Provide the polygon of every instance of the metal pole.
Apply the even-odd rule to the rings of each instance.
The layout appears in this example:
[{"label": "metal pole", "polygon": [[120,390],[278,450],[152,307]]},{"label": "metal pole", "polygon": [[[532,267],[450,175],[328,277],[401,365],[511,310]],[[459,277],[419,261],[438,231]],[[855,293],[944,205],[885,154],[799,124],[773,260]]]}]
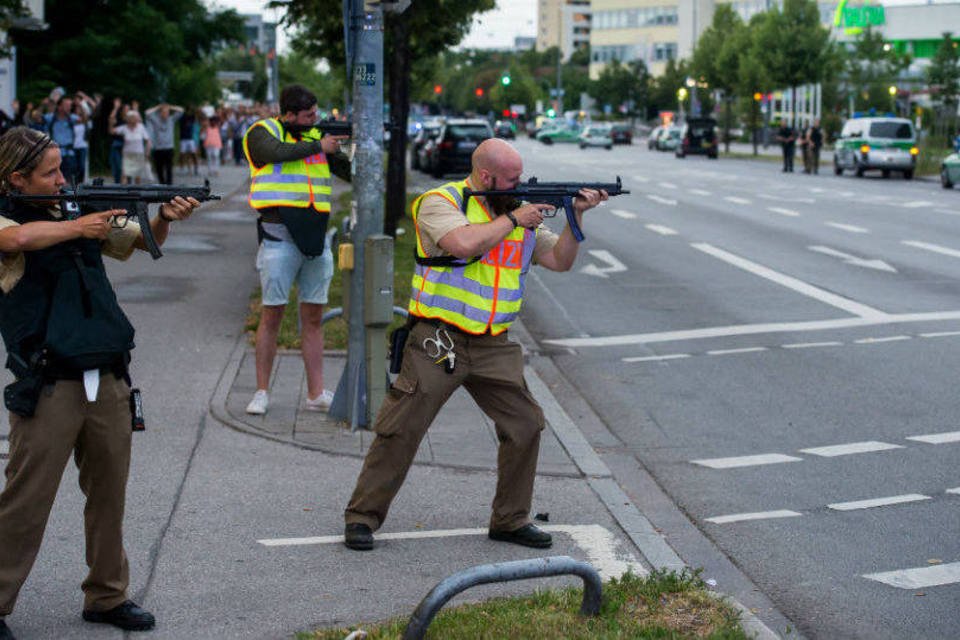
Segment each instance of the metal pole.
[{"label": "metal pole", "polygon": [[463,570],[448,577],[435,586],[420,603],[408,622],[403,635],[403,640],[421,640],[433,619],[446,602],[464,590],[477,585],[570,574],[579,576],[584,581],[584,593],[580,610],[581,615],[599,616],[602,599],[602,585],[598,572],[589,564],[567,556],[551,557],[482,565]]},{"label": "metal pole", "polygon": [[363,308],[366,303],[364,292],[364,254],[367,236],[382,233],[383,223],[383,63],[383,17],[381,3],[351,0],[350,28],[354,36],[353,98],[354,146],[352,189],[356,205],[351,234],[354,251],[354,271],[350,280],[350,311],[348,325],[348,347],[346,368],[338,386],[337,395],[346,391],[345,404],[347,415],[334,417],[346,417],[352,429],[370,424],[366,366],[366,331]]},{"label": "metal pole", "polygon": [[562,69],[562,47],[558,47],[557,76],[557,80],[556,84],[557,90],[557,112],[562,120],[564,111],[563,106]]}]

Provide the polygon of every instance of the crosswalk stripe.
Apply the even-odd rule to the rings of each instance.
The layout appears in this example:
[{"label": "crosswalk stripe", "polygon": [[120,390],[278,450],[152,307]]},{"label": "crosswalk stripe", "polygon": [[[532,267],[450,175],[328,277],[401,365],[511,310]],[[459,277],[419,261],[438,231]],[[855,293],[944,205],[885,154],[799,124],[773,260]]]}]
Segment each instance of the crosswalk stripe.
[{"label": "crosswalk stripe", "polygon": [[907,495],[894,496],[839,503],[827,504],[828,508],[839,511],[848,511],[865,509],[927,500],[932,499],[928,496],[919,494],[905,494]]},{"label": "crosswalk stripe", "polygon": [[705,518],[705,521],[717,524],[726,524],[736,522],[756,520],[794,517],[798,517],[802,515],[801,513],[789,510],[777,510],[773,511],[735,514]]},{"label": "crosswalk stripe", "polygon": [[903,448],[902,445],[897,445],[888,443],[873,441],[867,441],[863,442],[859,442],[813,448],[801,449],[800,452],[823,457],[832,457],[888,450],[891,449]]},{"label": "crosswalk stripe", "polygon": [[776,453],[723,458],[692,460],[691,463],[715,469],[723,469],[783,463],[797,461],[802,461],[802,458]]},{"label": "crosswalk stripe", "polygon": [[906,437],[906,439],[931,444],[942,444],[956,442],[960,442],[960,431],[955,431],[953,432],[948,432]]},{"label": "crosswalk stripe", "polygon": [[902,589],[914,589],[953,584],[960,582],[960,562],[946,564],[862,575],[862,577]]}]

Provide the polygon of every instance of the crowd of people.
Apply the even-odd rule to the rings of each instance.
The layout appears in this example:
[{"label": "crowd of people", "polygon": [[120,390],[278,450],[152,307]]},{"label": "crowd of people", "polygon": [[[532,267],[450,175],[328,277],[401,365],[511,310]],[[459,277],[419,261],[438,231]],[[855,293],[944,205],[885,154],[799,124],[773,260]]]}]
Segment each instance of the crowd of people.
[{"label": "crowd of people", "polygon": [[[181,106],[163,102],[143,109],[137,100],[125,100],[119,97],[109,100],[96,93],[91,96],[82,91],[70,93],[58,87],[40,102],[13,102],[11,115],[0,111],[0,134],[13,126],[24,126],[50,135],[62,151],[62,170],[68,183],[82,183],[87,177],[90,148],[99,144],[98,137],[108,137],[110,172],[115,183],[137,184],[144,182],[173,183],[175,162],[181,174],[217,176],[221,165],[232,163],[239,166],[246,163],[242,145],[244,133],[255,122],[273,114],[267,105],[214,106],[208,103],[197,106]],[[105,118],[105,126],[96,128],[93,124]]]}]

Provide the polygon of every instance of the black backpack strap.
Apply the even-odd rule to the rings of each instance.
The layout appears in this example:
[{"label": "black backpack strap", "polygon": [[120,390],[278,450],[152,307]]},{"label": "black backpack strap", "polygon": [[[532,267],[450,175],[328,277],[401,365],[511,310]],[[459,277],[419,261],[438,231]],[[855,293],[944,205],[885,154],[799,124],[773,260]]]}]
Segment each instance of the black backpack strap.
[{"label": "black backpack strap", "polygon": [[483,257],[481,256],[475,256],[467,260],[462,259],[454,256],[424,257],[420,256],[415,248],[414,250],[414,257],[417,264],[422,266],[435,267],[463,267],[478,261]]}]

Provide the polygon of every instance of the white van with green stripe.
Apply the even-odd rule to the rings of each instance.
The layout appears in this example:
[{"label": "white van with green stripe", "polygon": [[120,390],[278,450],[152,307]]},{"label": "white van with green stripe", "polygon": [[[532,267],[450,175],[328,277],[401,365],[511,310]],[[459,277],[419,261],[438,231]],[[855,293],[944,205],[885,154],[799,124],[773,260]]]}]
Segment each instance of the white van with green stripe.
[{"label": "white van with green stripe", "polygon": [[883,117],[862,117],[848,120],[843,127],[840,138],[836,142],[834,152],[834,170],[836,175],[841,175],[844,170],[852,170],[859,178],[868,170],[880,170],[884,178],[889,177],[891,171],[901,171],[905,179],[913,179],[918,153],[916,132],[911,121],[905,118]]}]

